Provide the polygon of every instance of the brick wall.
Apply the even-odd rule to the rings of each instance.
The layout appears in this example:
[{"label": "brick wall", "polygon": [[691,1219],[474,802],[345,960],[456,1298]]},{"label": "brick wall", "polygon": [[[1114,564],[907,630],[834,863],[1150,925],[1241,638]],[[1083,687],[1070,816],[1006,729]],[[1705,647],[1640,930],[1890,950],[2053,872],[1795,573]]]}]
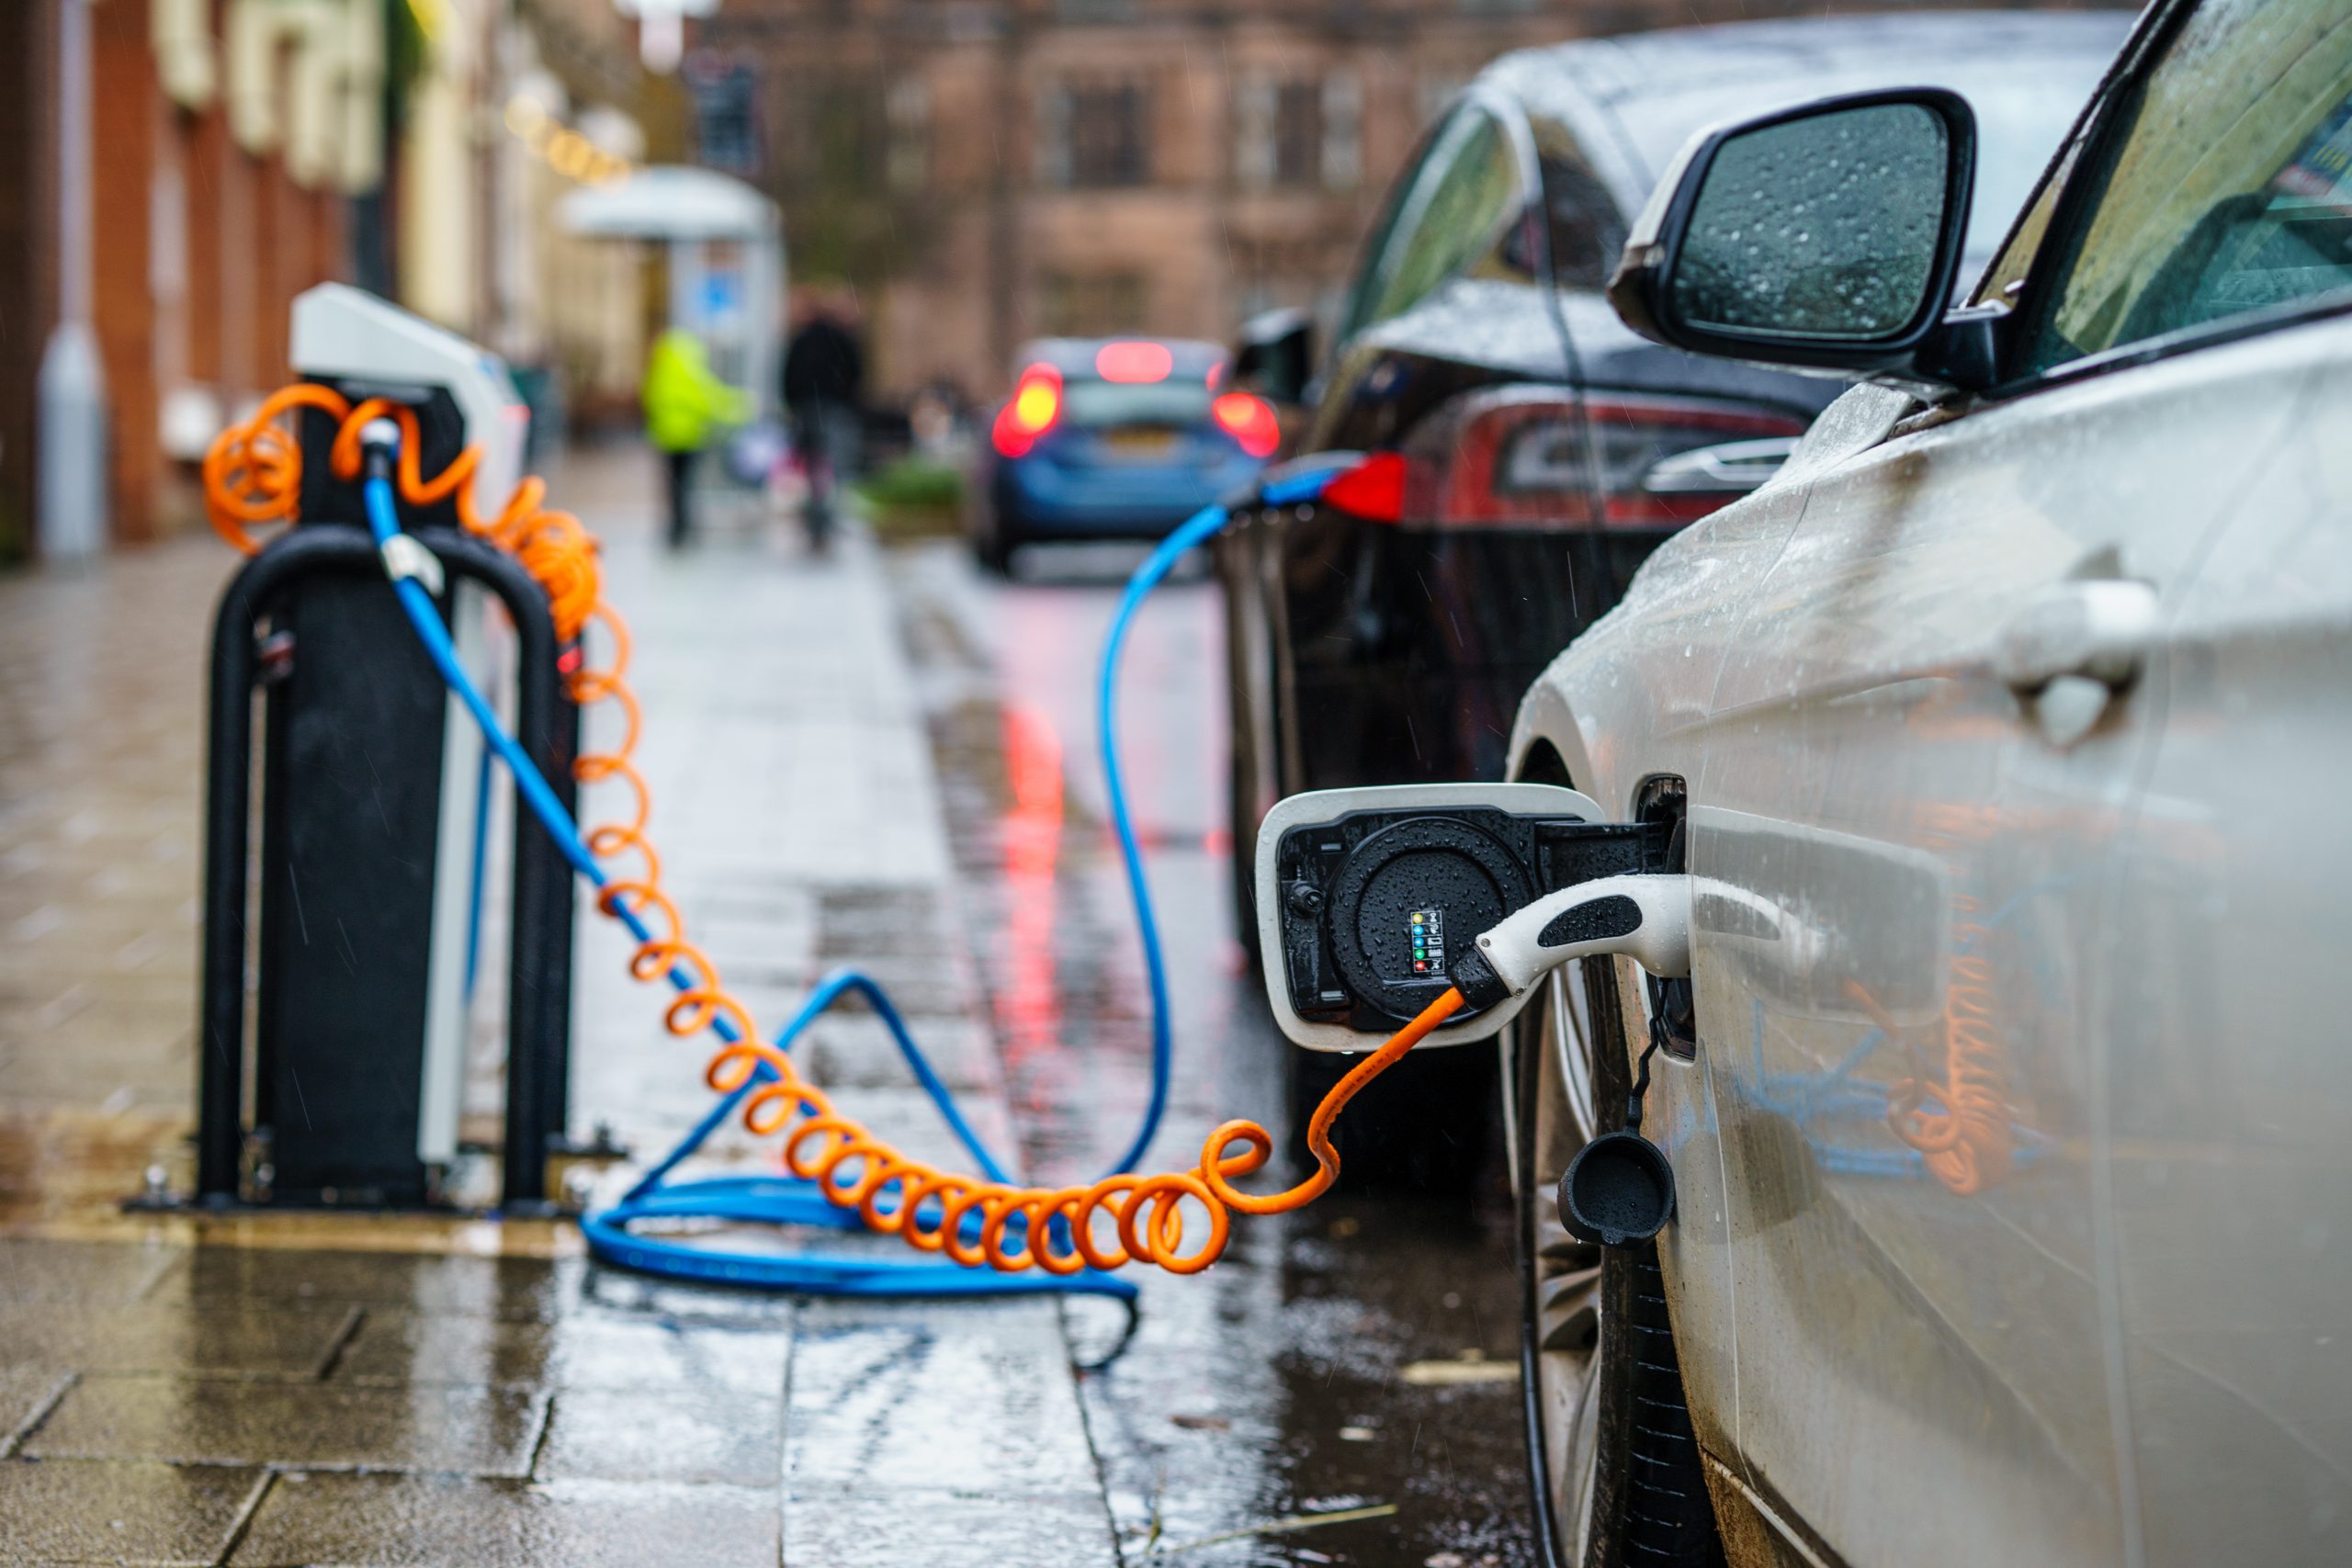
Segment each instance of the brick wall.
[{"label": "brick wall", "polygon": [[[93,84],[93,304],[110,408],[109,480],[114,540],[138,544],[186,527],[200,514],[194,468],[164,451],[161,424],[165,400],[175,391],[206,394],[222,416],[287,378],[287,314],[296,292],[346,271],[346,203],[336,191],[297,187],[276,156],[256,158],[235,146],[219,104],[198,114],[180,109],[162,91],[151,50],[149,6],[131,0],[91,6]],[[0,165],[14,175],[0,182],[0,564],[30,553],[37,488],[35,403],[40,355],[56,317],[56,0],[0,2]]]},{"label": "brick wall", "polygon": [[34,469],[36,381],[43,345],[55,311],[54,138],[54,0],[13,0],[0,6],[0,169],[8,172],[0,181],[0,566],[23,558],[31,548],[36,493]]}]

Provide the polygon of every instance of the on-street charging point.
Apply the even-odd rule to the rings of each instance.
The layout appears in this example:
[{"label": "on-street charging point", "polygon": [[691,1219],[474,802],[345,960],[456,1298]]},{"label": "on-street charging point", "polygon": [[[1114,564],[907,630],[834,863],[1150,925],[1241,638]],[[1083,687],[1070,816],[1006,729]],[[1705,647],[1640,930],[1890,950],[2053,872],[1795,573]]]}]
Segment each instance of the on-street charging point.
[{"label": "on-street charging point", "polygon": [[[1690,877],[1664,871],[1672,852],[1663,824],[1606,824],[1590,798],[1567,788],[1534,784],[1454,784],[1336,789],[1291,796],[1277,804],[1259,830],[1255,885],[1268,997],[1278,1024],[1295,1044],[1314,1050],[1359,1051],[1425,1009],[1453,1000],[1448,1023],[1425,1036],[1430,1048],[1486,1039],[1510,1021],[1551,971],[1577,957],[1628,954],[1661,978],[1689,975]],[[1572,1235],[1614,1247],[1654,1237],[1673,1214],[1674,1184],[1668,1156],[1639,1132],[1655,1032],[1618,1129],[1600,1131],[1573,1159],[1559,1186],[1559,1215]]]},{"label": "on-street charging point", "polygon": [[[456,1161],[470,1021],[468,953],[479,945],[481,904],[474,867],[488,822],[481,737],[423,654],[382,584],[384,563],[364,523],[359,485],[338,477],[330,457],[337,422],[313,405],[300,409],[299,524],[255,556],[224,592],[214,637],[208,811],[198,1198],[199,1201],[410,1207],[443,1201],[445,1177]],[[497,358],[358,289],[328,284],[302,295],[293,311],[292,355],[310,382],[350,401],[379,396],[415,411],[423,460],[443,468],[472,446],[482,472],[518,478],[528,415]],[[509,887],[504,1203],[543,1201],[546,1147],[565,1127],[573,888],[568,867],[518,811]],[[411,538],[427,563],[462,660],[488,684],[508,686],[513,720],[568,798],[579,734],[546,592],[511,556],[467,535],[446,502]],[[258,845],[249,834],[259,772]]]},{"label": "on-street charging point", "polygon": [[[282,614],[274,561],[364,562],[348,525],[301,521],[317,487],[331,511],[356,497],[381,579],[348,613],[379,644],[389,610],[413,634],[403,654],[338,664],[343,720],[323,712],[307,748],[284,742],[303,693],[272,697],[270,821],[311,808],[328,825],[311,845],[355,919],[396,945],[365,978],[357,943],[339,978],[316,963],[300,891],[303,857],[263,851],[261,995],[252,1127],[270,1129],[273,1196],[279,1138],[301,1151],[302,1198],[339,1202],[319,1173],[365,1146],[367,1201],[429,1195],[435,1006],[450,944],[434,929],[461,768],[448,769],[451,701],[513,779],[518,798],[508,1101],[507,1201],[539,1198],[547,1077],[524,1021],[569,972],[549,946],[544,859],[593,885],[598,908],[635,938],[631,976],[673,992],[662,1021],[673,1037],[716,1036],[705,1078],[719,1102],[616,1204],[581,1220],[593,1257],[663,1275],[823,1293],[924,1295],[1073,1291],[1136,1299],[1117,1269],[1144,1262],[1182,1276],[1211,1268],[1230,1243],[1233,1215],[1285,1213],[1327,1192],[1340,1167],[1329,1130],[1355,1092],[1459,1014],[1491,1026],[1561,962],[1627,952],[1663,974],[1687,960],[1688,879],[1638,872],[1644,830],[1592,822],[1592,802],[1565,791],[1453,784],[1411,799],[1308,799],[1286,913],[1322,933],[1268,942],[1329,955],[1345,980],[1333,1026],[1387,1037],[1323,1098],[1306,1132],[1317,1169],[1289,1189],[1255,1192],[1234,1185],[1268,1164],[1274,1138],[1254,1121],[1227,1121],[1209,1134],[1194,1167],[1141,1173],[1169,1100],[1171,1058],[1168,976],[1118,761],[1116,669],[1134,614],[1179,560],[1249,506],[1393,504],[1396,456],[1329,452],[1283,464],[1181,524],[1136,570],[1111,619],[1096,683],[1104,783],[1139,929],[1153,1017],[1152,1093],[1134,1139],[1107,1173],[1084,1185],[1023,1184],[978,1139],[878,986],[853,968],[827,975],[771,1041],[688,931],[650,835],[651,791],[631,760],[641,728],[625,621],[605,597],[594,539],[528,479],[486,513],[474,483],[497,467],[480,428],[515,430],[484,386],[511,388],[494,358],[357,296],[346,338],[381,359],[347,375],[286,388],[216,442],[205,462],[215,528],[257,558],[231,588],[218,645],[207,919],[203,1194],[225,1198],[238,1182],[250,698],[259,619]],[[913,1159],[835,1106],[789,1054],[808,1023],[852,991],[874,1005],[977,1174]],[[876,1230],[943,1261],[722,1251],[630,1228],[686,1221]],[[521,698],[510,722],[470,665],[451,567],[506,597],[519,635]],[[669,1175],[730,1116],[755,1136],[779,1136],[783,1175],[669,1182]],[[625,722],[611,750],[586,753],[562,743],[546,683],[558,659],[572,703],[615,702]],[[1407,918],[1432,914],[1472,939],[1455,957],[1414,944],[1415,973],[1390,978]],[[293,1068],[297,1057],[338,1076],[337,1135],[320,1136]],[[574,778],[628,784],[620,815],[583,826],[569,790]],[[406,832],[390,818],[373,750],[402,755]],[[385,985],[394,999],[355,1045],[349,1012]],[[1270,870],[1299,836],[1288,832],[1261,850],[1261,908],[1277,908]],[[541,605],[469,553],[493,553],[546,596]],[[264,548],[247,528],[269,521],[299,525]],[[289,684],[305,667],[306,622],[290,643]],[[306,421],[299,448],[274,421],[294,410]],[[1645,1220],[1618,1202],[1612,1224]]]}]

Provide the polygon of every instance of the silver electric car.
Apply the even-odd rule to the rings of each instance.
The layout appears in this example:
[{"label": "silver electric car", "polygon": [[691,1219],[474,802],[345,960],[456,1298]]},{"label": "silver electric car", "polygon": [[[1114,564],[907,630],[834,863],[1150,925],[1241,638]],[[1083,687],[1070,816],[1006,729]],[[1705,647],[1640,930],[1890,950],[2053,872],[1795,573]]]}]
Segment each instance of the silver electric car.
[{"label": "silver electric car", "polygon": [[[1610,614],[1550,666],[1523,702],[1511,745],[1516,777],[1572,784],[1616,815],[1672,825],[1672,854],[1695,877],[1691,979],[1661,984],[1621,959],[1564,975],[1516,1030],[1510,1112],[1526,1272],[1531,1429],[1550,1540],[1561,1562],[1949,1565],[2352,1562],[2352,14],[2340,0],[2156,0],[1964,308],[1950,308],[1974,141],[1966,101],[1926,87],[1830,99],[1701,134],[1635,225],[1611,291],[1629,324],[1663,344],[1743,359],[1871,375],[1826,412],[1776,479],[1665,543]],[[1559,1225],[1551,1190],[1575,1150],[1620,1114],[1635,1051],[1656,1041],[1645,1130],[1671,1156],[1678,1208],[1654,1247],[1589,1248]]]}]

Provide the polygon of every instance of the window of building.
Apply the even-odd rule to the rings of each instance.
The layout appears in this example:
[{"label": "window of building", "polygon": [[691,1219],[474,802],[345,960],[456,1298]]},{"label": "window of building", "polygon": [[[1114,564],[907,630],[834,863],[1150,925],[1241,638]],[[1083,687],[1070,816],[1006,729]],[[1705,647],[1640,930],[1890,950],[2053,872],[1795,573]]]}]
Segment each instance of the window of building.
[{"label": "window of building", "polygon": [[888,133],[886,165],[888,183],[894,191],[904,193],[921,191],[929,180],[930,110],[927,85],[921,77],[906,76],[891,82],[885,99]]},{"label": "window of building", "polygon": [[888,131],[883,92],[873,79],[825,79],[802,74],[778,93],[778,101],[790,105],[790,112],[780,115],[775,143],[784,185],[789,192],[835,187],[867,191],[884,179]]},{"label": "window of building", "polygon": [[1336,71],[1326,76],[1321,86],[1322,137],[1320,153],[1320,183],[1332,190],[1352,190],[1362,180],[1361,128],[1363,97],[1360,79],[1351,71]]},{"label": "window of building", "polygon": [[1037,321],[1042,333],[1051,336],[1092,337],[1133,333],[1141,330],[1145,310],[1145,285],[1140,275],[1129,272],[1077,275],[1046,273],[1039,280]]},{"label": "window of building", "polygon": [[1322,146],[1322,104],[1319,85],[1304,79],[1281,82],[1273,92],[1272,136],[1272,173],[1273,183],[1286,187],[1319,184]]},{"label": "window of building", "polygon": [[757,81],[751,65],[705,51],[696,51],[683,74],[692,95],[699,161],[706,166],[733,174],[755,175],[761,172],[757,106]]},{"label": "window of building", "polygon": [[1235,176],[1244,188],[1322,186],[1334,189],[1352,189],[1361,179],[1361,91],[1352,73],[1338,72],[1320,78],[1246,76],[1237,88],[1233,119]]},{"label": "window of building", "polygon": [[1089,187],[1136,186],[1149,181],[1148,92],[1137,83],[1066,85],[1047,89],[1040,104],[1037,170],[1042,183],[1057,186]]}]

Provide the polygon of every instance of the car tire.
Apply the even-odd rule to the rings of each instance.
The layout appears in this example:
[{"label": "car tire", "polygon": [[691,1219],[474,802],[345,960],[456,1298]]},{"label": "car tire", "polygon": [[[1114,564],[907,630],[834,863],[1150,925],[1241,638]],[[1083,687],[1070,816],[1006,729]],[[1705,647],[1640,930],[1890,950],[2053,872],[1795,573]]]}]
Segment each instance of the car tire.
[{"label": "car tire", "polygon": [[1568,1568],[1713,1568],[1724,1562],[1686,1401],[1657,1245],[1603,1248],[1571,1237],[1558,1220],[1556,1187],[1568,1160],[1600,1127],[1595,1109],[1623,1106],[1630,1078],[1627,1028],[1613,959],[1595,959],[1555,974],[1514,1023],[1515,1211],[1522,1313],[1522,1391],[1534,1505],[1547,1562]]},{"label": "car tire", "polygon": [[994,576],[1010,577],[1021,537],[1017,513],[1007,505],[999,487],[991,486],[991,493],[980,505],[972,539],[975,560],[981,569]]},{"label": "car tire", "polygon": [[975,559],[982,569],[993,576],[1008,578],[1012,575],[1013,559],[1017,546],[1007,538],[1003,524],[1000,521],[974,540]]},{"label": "car tire", "polygon": [[[1459,1195],[1474,1191],[1487,1168],[1498,1090],[1498,1053],[1487,1043],[1410,1053],[1358,1093],[1333,1124],[1330,1137],[1341,1162],[1336,1186],[1342,1190]],[[1290,1153],[1302,1170],[1316,1165],[1306,1141],[1312,1113],[1333,1086],[1363,1058],[1360,1055],[1292,1048],[1286,1072]]]}]

